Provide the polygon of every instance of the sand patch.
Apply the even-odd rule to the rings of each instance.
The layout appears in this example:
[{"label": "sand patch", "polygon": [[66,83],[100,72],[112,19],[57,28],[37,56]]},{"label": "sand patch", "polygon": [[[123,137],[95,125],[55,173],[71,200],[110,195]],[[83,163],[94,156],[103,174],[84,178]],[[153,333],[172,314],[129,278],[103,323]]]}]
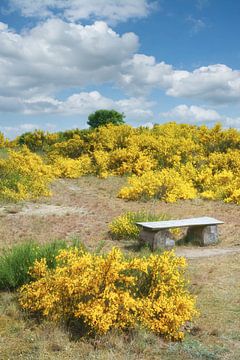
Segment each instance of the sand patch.
[{"label": "sand patch", "polygon": [[52,215],[59,216],[63,216],[73,214],[87,214],[88,211],[85,208],[81,207],[60,206],[55,205],[41,204],[29,204],[22,208],[22,209],[19,213],[19,214],[24,215],[45,216]]}]

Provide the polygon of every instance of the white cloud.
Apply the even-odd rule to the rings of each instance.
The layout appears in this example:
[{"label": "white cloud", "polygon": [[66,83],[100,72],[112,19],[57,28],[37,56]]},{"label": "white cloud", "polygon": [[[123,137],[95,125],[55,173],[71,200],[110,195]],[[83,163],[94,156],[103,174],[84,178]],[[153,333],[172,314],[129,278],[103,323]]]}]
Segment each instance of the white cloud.
[{"label": "white cloud", "polygon": [[78,94],[74,94],[70,96],[67,100],[62,102],[59,106],[57,110],[60,114],[65,115],[74,115],[72,114],[84,115],[86,118],[90,113],[100,109],[114,109],[125,114],[128,120],[133,120],[137,121],[143,119],[148,119],[153,117],[153,113],[151,109],[153,103],[144,99],[140,98],[131,98],[116,100],[102,96],[98,91],[93,91],[88,93],[86,92],[82,92]]},{"label": "white cloud", "polygon": [[159,115],[166,119],[172,121],[179,121],[187,123],[209,122],[220,121],[221,117],[215,110],[203,108],[201,107],[192,105],[192,106],[183,105],[179,105],[167,112],[163,113]]},{"label": "white cloud", "polygon": [[13,138],[14,137],[20,134],[25,132],[32,131],[40,126],[37,126],[39,125],[28,123],[24,123],[14,126],[0,126],[0,130],[5,136]]},{"label": "white cloud", "polygon": [[[33,105],[52,111],[59,105],[54,98],[55,94],[65,90],[76,92],[75,88],[83,90],[85,86],[104,84],[117,85],[133,98],[140,98],[140,103],[145,95],[155,89],[162,89],[168,96],[191,99],[218,104],[227,104],[240,101],[240,70],[234,70],[223,64],[216,64],[198,68],[192,71],[174,69],[172,65],[157,61],[154,57],[136,53],[139,45],[138,38],[134,33],[126,33],[121,35],[114,31],[103,21],[84,26],[79,24],[65,22],[56,18],[52,18],[36,26],[32,29],[19,34],[11,30],[4,24],[0,22],[0,110],[9,111],[18,111],[23,101],[32,101],[32,105],[24,108],[33,109]],[[144,110],[143,116],[147,115]]]},{"label": "white cloud", "polygon": [[45,18],[57,14],[62,16],[66,19],[73,21],[84,19],[103,19],[108,22],[113,22],[126,21],[132,18],[142,18],[147,16],[156,6],[156,2],[148,0],[93,0],[43,0],[39,1],[33,0],[10,0],[9,3],[11,11],[20,10],[22,15],[28,17],[36,17]]},{"label": "white cloud", "polygon": [[186,76],[182,77],[182,78],[172,82],[172,86],[167,89],[167,94],[176,97],[183,97],[201,99],[209,101],[213,103],[228,103],[240,100],[240,70],[233,70],[228,66],[221,64],[216,64],[204,67],[200,67],[192,72],[186,72]]},{"label": "white cloud", "polygon": [[188,98],[200,100],[204,100],[211,103],[220,104],[235,102],[239,102],[240,98],[240,70],[234,70],[223,64],[216,64],[198,68],[191,72],[184,70],[175,70],[172,65],[167,64],[163,62],[157,63],[154,57],[140,54],[136,54],[129,60],[123,62],[122,71],[119,77],[119,83],[128,93],[142,95],[146,94],[155,88],[166,90],[165,91],[168,96]]},{"label": "white cloud", "polygon": [[2,96],[15,96],[19,94],[31,96],[38,94],[45,95],[71,87],[81,87],[92,84],[96,84],[114,80],[118,73],[122,62],[131,57],[138,47],[138,39],[136,35],[132,33],[126,33],[121,36],[115,32],[104,22],[96,22],[92,25],[83,26],[71,23],[67,23],[59,19],[51,19],[22,34],[18,34],[1,25],[0,30],[0,92]]},{"label": "white cloud", "polygon": [[14,126],[0,126],[0,132],[1,132],[8,138],[12,139],[21,134],[26,132],[30,132],[35,130],[36,129],[41,129],[47,131],[52,131],[56,130],[56,125],[49,123],[44,124],[40,126],[41,125],[29,123],[21,123],[23,124],[18,124]]},{"label": "white cloud", "polygon": [[122,71],[119,77],[119,84],[128,92],[132,94],[136,94],[141,95],[145,94],[155,87],[162,88],[169,88],[173,81],[173,77],[177,79],[187,75],[187,72],[181,71],[174,71],[172,66],[167,64],[163,62],[157,63],[153,56],[147,56],[143,54],[135,54],[130,60],[126,60],[122,65]]},{"label": "white cloud", "polygon": [[240,117],[233,118],[231,117],[225,117],[223,125],[226,127],[232,127],[240,129]]},{"label": "white cloud", "polygon": [[124,112],[128,119],[135,120],[142,119],[146,120],[153,117],[153,113],[151,108],[154,103],[143,98],[127,98],[116,100],[103,96],[97,91],[93,91],[91,92],[82,92],[69,96],[66,100],[62,101],[49,96],[36,96],[28,99],[20,98],[7,98],[6,105],[1,107],[1,96],[0,99],[0,109],[2,112],[7,111],[22,113],[27,115],[46,114],[73,115],[85,116],[86,118],[90,113],[100,109],[114,109],[120,112]]},{"label": "white cloud", "polygon": [[192,105],[192,106],[183,105],[179,105],[167,112],[160,113],[160,118],[163,119],[163,118],[167,121],[174,121],[184,123],[190,123],[198,125],[202,123],[207,123],[211,124],[219,122],[226,128],[232,127],[240,129],[240,117],[231,117],[224,115],[220,114],[215,110]]},{"label": "white cloud", "polygon": [[132,119],[137,121],[139,119],[148,119],[149,117],[153,118],[153,113],[151,109],[153,103],[144,99],[140,98],[130,98],[117,100],[113,100],[110,98],[102,96],[98,91],[94,91],[90,92],[82,92],[77,94],[73,94],[64,101],[60,102],[61,101],[52,100],[49,104],[55,103],[56,107],[55,108],[47,107],[47,110],[45,110],[53,113],[56,112],[63,115],[71,115],[75,114],[82,115],[87,117],[90,113],[95,111],[99,109],[114,109],[120,112],[124,112],[128,119]]},{"label": "white cloud", "polygon": [[108,109],[114,107],[114,101],[101,95],[98,91],[94,91],[90,92],[83,92],[76,94],[74,94],[67,98],[66,101],[61,102],[57,110],[62,114],[73,115],[71,114],[86,115],[98,109]]}]

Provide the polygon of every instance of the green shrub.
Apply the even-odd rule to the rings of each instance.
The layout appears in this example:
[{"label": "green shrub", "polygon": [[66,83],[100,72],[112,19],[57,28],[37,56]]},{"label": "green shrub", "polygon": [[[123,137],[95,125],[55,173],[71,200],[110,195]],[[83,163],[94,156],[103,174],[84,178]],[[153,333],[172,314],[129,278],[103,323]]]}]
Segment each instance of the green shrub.
[{"label": "green shrub", "polygon": [[140,229],[135,223],[138,222],[157,221],[168,220],[169,216],[165,214],[153,214],[143,211],[139,211],[135,212],[127,212],[117,217],[111,222],[109,226],[110,234],[113,238],[117,240],[124,239],[136,239],[139,237]]},{"label": "green shrub", "polygon": [[56,264],[55,258],[58,253],[60,249],[64,249],[68,247],[66,241],[62,240],[58,240],[47,244],[39,244],[30,241],[20,244],[14,246],[10,249],[4,249],[0,257],[0,290],[13,290],[20,286],[29,282],[31,278],[28,272],[30,267],[34,264],[35,260],[39,260],[42,258],[46,258],[46,261],[49,268],[55,268]]}]

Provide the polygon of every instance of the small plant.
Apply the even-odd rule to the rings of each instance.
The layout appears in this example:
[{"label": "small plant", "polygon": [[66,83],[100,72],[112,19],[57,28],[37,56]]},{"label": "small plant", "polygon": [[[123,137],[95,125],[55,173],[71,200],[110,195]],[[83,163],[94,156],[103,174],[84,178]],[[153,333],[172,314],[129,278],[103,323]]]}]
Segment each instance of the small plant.
[{"label": "small plant", "polygon": [[139,227],[134,223],[138,222],[157,221],[167,220],[171,217],[165,214],[154,214],[143,211],[131,212],[129,211],[117,217],[113,220],[109,226],[110,233],[112,237],[117,240],[124,239],[136,239],[139,237],[140,231]]},{"label": "small plant", "polygon": [[13,290],[22,285],[29,282],[31,278],[30,274],[28,273],[29,269],[33,265],[36,260],[40,260],[41,258],[45,258],[48,268],[55,268],[56,264],[56,257],[60,249],[66,249],[68,246],[66,242],[62,240],[58,240],[53,242],[46,244],[41,245],[30,241],[14,246],[10,249],[4,249],[0,257],[0,290]]},{"label": "small plant", "polygon": [[216,345],[209,347],[207,347],[199,341],[191,338],[187,337],[184,342],[180,345],[181,344],[172,344],[169,346],[168,353],[170,354],[179,353],[179,350],[188,356],[188,358],[192,359],[209,360],[219,360],[223,358],[222,355],[228,352],[226,348]]}]

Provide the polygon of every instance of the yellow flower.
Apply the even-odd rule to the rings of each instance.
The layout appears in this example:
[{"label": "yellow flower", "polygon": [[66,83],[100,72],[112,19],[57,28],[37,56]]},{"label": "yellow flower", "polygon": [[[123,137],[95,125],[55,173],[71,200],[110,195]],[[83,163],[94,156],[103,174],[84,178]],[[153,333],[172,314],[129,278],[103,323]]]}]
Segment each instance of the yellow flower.
[{"label": "yellow flower", "polygon": [[113,328],[122,330],[134,328],[140,324],[150,330],[171,339],[180,340],[184,335],[182,331],[183,325],[197,314],[195,306],[195,298],[187,291],[187,283],[183,276],[186,265],[185,259],[176,257],[173,251],[164,253],[160,255],[152,255],[148,258],[138,258],[126,259],[119,249],[114,248],[106,255],[94,255],[78,249],[62,250],[57,257],[57,267],[53,270],[47,269],[45,259],[36,262],[31,272],[35,280],[21,288],[19,294],[19,301],[22,308],[32,312],[37,312],[55,321],[72,318],[78,319],[86,324],[90,332],[103,334]]}]

